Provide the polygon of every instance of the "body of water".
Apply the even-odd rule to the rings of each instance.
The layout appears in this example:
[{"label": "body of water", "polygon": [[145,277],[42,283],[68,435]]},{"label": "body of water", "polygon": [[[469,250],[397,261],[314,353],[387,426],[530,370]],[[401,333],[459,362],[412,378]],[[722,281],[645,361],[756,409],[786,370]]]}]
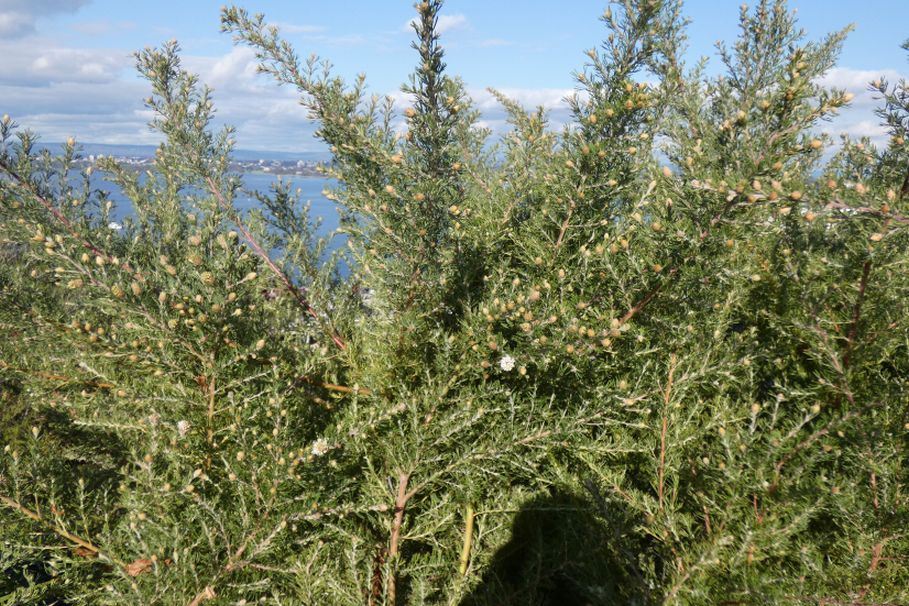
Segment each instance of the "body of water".
[{"label": "body of water", "polygon": [[[291,189],[297,196],[301,203],[310,203],[310,215],[312,219],[322,219],[318,231],[319,235],[326,235],[337,229],[339,223],[338,212],[336,203],[326,198],[322,193],[325,188],[335,184],[332,180],[319,177],[280,176],[263,173],[250,173],[241,175],[244,191],[238,192],[234,202],[235,207],[243,213],[260,205],[259,201],[248,192],[258,191],[270,196],[272,185],[280,179],[284,183],[290,185]],[[111,217],[115,221],[122,222],[132,214],[132,205],[130,200],[113,184],[99,176],[93,178],[92,187],[109,192],[109,196],[115,205]],[[74,185],[80,186],[80,173],[74,172],[71,176]]]}]

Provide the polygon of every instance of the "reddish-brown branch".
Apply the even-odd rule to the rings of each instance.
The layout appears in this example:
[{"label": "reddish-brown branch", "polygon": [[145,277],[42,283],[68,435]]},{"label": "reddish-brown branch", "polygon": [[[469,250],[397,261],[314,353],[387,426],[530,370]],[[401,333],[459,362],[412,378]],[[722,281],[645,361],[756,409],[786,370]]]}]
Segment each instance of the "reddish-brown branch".
[{"label": "reddish-brown branch", "polygon": [[775,464],[775,473],[778,481],[782,468],[797,454],[830,432],[833,428],[846,422],[857,416],[858,412],[852,411],[825,427],[815,432],[806,438]]},{"label": "reddish-brown branch", "polygon": [[[660,292],[665,282],[661,282],[645,295],[641,300],[625,313],[619,321],[621,325],[626,323],[632,319],[636,315],[647,305],[651,302],[654,297]],[[667,277],[674,275],[678,271],[678,267],[672,267],[667,273]]]},{"label": "reddish-brown branch", "polygon": [[[272,261],[270,257],[248,230],[240,219],[231,209],[214,181],[211,177],[206,177],[210,190],[217,200],[222,209],[230,215],[230,220],[234,222],[254,251],[266,264],[281,282],[285,288],[305,311],[316,320],[320,321],[319,315],[291,282],[287,275]],[[330,336],[337,347],[342,350],[346,348],[346,344],[336,332],[329,330]]]},{"label": "reddish-brown branch", "polygon": [[34,189],[32,185],[19,175],[13,168],[0,161],[0,168],[9,174],[18,185],[23,188],[60,222],[73,237],[82,240],[85,247],[93,251],[96,255],[106,257],[104,253],[90,242],[79,234],[70,220],[64,215],[48,200]]},{"label": "reddish-brown branch", "polygon": [[4,504],[48,529],[76,546],[88,557],[101,556],[125,568],[123,563],[105,553],[98,547],[88,540],[71,533],[64,528],[46,519],[39,513],[29,509],[13,499],[4,495],[0,495],[0,503]]},{"label": "reddish-brown branch", "polygon": [[567,215],[561,226],[557,239],[554,246],[557,250],[561,246],[562,242],[569,225],[573,212],[573,202],[569,209]]},{"label": "reddish-brown branch", "polygon": [[[84,236],[80,233],[69,219],[46,198],[34,189],[34,187],[23,178],[13,169],[5,163],[0,162],[0,168],[12,177],[15,182],[24,189],[48,211],[52,214],[55,218],[73,238],[81,241],[84,247],[92,251],[96,256],[101,257],[110,262],[115,258],[107,254],[93,244]],[[133,271],[129,264],[125,262],[119,265],[122,270],[129,272]]]},{"label": "reddish-brown branch", "polygon": [[92,380],[84,380],[63,375],[59,375],[42,371],[34,371],[13,366],[8,364],[0,359],[0,369],[5,369],[45,379],[56,381],[71,382],[76,381],[89,384],[99,388],[110,389],[116,386],[111,383]]}]

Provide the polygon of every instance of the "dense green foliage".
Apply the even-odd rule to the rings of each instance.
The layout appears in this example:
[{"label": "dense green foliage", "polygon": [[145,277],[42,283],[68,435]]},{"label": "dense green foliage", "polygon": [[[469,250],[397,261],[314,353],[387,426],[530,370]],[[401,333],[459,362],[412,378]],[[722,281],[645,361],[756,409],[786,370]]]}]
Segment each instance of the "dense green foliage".
[{"label": "dense green foliage", "polygon": [[256,51],[262,71],[297,89],[330,148],[346,246],[331,254],[303,203],[283,185],[261,195],[263,209],[240,216],[232,207],[241,181],[228,171],[232,132],[213,132],[209,91],[181,67],[176,44],[137,53],[138,70],[152,85],[153,127],[165,136],[151,172],[139,176],[107,158],[96,169],[126,194],[135,210],[121,232],[108,229],[110,205],[87,171],[67,180],[78,146],[68,141],[61,158],[33,151],[35,139],[6,116],[0,124],[0,362],[0,430],[0,604],[642,604],[861,604],[909,602],[909,467],[909,92],[905,83],[875,82],[892,137],[886,148],[844,138],[835,154],[816,128],[851,99],[816,82],[833,64],[846,31],[807,43],[782,1],[765,0],[741,13],[741,37],[719,50],[726,72],[717,79],[681,64],[685,28],[678,0],[624,0],[603,13],[607,39],[578,74],[572,124],[556,133],[542,109],[529,112],[499,94],[513,128],[493,143],[459,80],[447,76],[436,29],[440,0],[417,4],[416,69],[404,89],[412,105],[398,116],[390,100],[367,96],[362,79],[349,86],[317,58],[302,63],[273,27],[237,8],[223,9],[222,28]]}]

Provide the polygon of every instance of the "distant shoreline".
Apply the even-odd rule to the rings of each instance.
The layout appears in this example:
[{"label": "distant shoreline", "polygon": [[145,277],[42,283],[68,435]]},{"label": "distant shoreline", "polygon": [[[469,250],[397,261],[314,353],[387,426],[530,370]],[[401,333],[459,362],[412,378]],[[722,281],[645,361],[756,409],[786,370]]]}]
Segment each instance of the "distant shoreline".
[{"label": "distant shoreline", "polygon": [[[254,161],[232,161],[229,166],[229,170],[244,174],[257,174],[279,176],[289,176],[301,178],[327,178],[324,174],[319,171],[319,163],[301,161],[258,160]],[[131,156],[111,156],[128,170],[141,171],[154,169],[155,158]],[[96,162],[102,156],[89,155],[78,159],[73,162],[73,167],[81,169],[96,166]]]}]

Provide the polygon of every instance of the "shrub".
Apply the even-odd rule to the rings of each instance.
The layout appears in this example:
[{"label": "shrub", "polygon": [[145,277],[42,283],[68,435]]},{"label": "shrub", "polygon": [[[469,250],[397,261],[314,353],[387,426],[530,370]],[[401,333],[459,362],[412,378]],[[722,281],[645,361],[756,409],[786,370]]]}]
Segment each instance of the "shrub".
[{"label": "shrub", "polygon": [[6,447],[0,459],[1,587],[15,604],[639,604],[874,603],[907,600],[907,447],[909,443],[909,229],[909,107],[906,84],[875,83],[892,136],[887,148],[845,138],[833,155],[815,127],[849,102],[849,95],[817,84],[834,62],[846,31],[807,43],[781,0],[741,10],[739,39],[720,51],[726,74],[715,78],[681,64],[685,25],[677,0],[625,0],[604,12],[607,39],[578,74],[570,126],[554,131],[542,109],[527,111],[498,92],[512,129],[493,144],[460,81],[446,75],[436,27],[441,2],[417,4],[417,67],[405,89],[411,104],[399,117],[390,100],[367,96],[362,78],[348,85],[317,58],[302,63],[274,27],[238,8],[223,9],[222,29],[256,51],[261,70],[298,90],[328,147],[346,247],[331,252],[304,204],[284,184],[261,196],[262,208],[242,215],[232,205],[242,185],[229,170],[232,130],[214,131],[209,91],[181,66],[175,42],[136,54],[138,70],[151,84],[152,127],[165,136],[151,172],[140,176],[108,158],[97,166],[134,208],[121,233],[108,228],[112,203],[92,185],[90,168],[71,179],[79,145],[69,140],[60,157],[34,150],[35,137],[5,117],[0,125],[0,240],[9,259],[0,270],[0,347]]}]

